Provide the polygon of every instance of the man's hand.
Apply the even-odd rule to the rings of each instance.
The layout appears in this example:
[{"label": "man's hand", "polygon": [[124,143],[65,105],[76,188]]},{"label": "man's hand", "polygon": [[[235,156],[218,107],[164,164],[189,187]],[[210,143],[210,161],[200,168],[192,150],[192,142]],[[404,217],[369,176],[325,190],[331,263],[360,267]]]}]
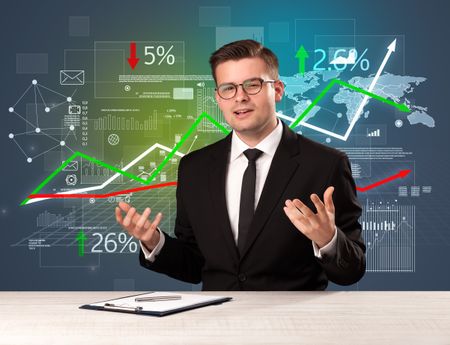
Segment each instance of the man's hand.
[{"label": "man's hand", "polygon": [[312,194],[310,197],[317,210],[317,214],[311,210],[302,202],[298,199],[290,200],[286,200],[284,211],[295,227],[307,237],[314,242],[320,249],[331,241],[335,232],[335,209],[332,198],[334,187],[328,187],[324,193],[324,203],[322,202],[317,194]]},{"label": "man's hand", "polygon": [[[162,218],[162,213],[157,214],[153,222],[151,222],[148,218],[151,212],[151,208],[146,208],[142,214],[137,213],[136,209],[130,205],[122,201],[121,200],[115,210],[116,221],[132,236],[141,241],[149,251],[153,250],[159,242],[160,236],[159,232],[157,228]],[[126,213],[125,218],[122,215],[122,211]]]}]

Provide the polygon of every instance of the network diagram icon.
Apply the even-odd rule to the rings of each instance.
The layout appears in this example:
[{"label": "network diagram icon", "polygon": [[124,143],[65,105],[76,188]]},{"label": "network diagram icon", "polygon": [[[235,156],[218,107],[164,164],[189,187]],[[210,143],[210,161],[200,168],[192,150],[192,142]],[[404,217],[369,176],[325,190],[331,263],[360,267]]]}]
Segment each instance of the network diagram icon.
[{"label": "network diagram icon", "polygon": [[[16,145],[21,153],[25,156],[28,163],[32,163],[37,158],[53,151],[64,148],[73,153],[75,151],[67,144],[69,136],[77,140],[75,131],[77,124],[66,121],[60,117],[53,116],[57,108],[59,116],[61,114],[60,109],[65,109],[61,112],[72,116],[80,113],[81,106],[77,104],[73,97],[74,93],[68,96],[47,87],[41,84],[34,78],[31,83],[15,103],[9,107],[8,112],[20,119],[25,123],[26,131],[9,132],[8,136]],[[52,144],[37,152],[33,152],[35,149],[35,145],[26,146],[20,144],[19,139],[28,136],[33,136],[33,139],[38,138],[47,138]],[[31,103],[26,103],[26,100],[31,98]],[[49,123],[53,124],[48,127]]]}]

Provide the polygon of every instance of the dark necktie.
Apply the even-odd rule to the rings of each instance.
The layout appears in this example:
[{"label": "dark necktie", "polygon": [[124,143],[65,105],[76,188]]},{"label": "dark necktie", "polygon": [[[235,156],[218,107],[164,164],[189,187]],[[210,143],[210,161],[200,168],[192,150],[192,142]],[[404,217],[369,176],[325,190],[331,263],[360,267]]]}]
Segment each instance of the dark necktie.
[{"label": "dark necktie", "polygon": [[256,166],[256,161],[263,152],[257,149],[247,149],[244,153],[248,160],[248,166],[244,173],[242,183],[240,202],[239,222],[238,229],[238,247],[241,254],[242,254],[252,220],[254,215],[255,197]]}]

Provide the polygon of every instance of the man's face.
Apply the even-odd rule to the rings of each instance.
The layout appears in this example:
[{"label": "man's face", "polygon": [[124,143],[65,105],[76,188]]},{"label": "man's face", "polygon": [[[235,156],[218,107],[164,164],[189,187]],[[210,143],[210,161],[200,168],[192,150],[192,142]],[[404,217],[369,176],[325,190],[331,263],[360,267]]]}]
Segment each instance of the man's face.
[{"label": "man's face", "polygon": [[[284,85],[280,80],[273,83],[263,83],[261,91],[254,95],[249,95],[243,90],[242,86],[238,86],[236,95],[230,99],[224,99],[220,97],[216,90],[216,99],[226,121],[236,132],[248,137],[256,137],[269,134],[276,124],[275,103],[281,100],[284,90]],[[247,80],[254,78],[260,78],[266,80],[274,80],[269,74],[265,61],[255,56],[254,58],[245,58],[238,60],[232,60],[221,63],[216,67],[216,74],[217,86],[228,83],[240,84]]]}]

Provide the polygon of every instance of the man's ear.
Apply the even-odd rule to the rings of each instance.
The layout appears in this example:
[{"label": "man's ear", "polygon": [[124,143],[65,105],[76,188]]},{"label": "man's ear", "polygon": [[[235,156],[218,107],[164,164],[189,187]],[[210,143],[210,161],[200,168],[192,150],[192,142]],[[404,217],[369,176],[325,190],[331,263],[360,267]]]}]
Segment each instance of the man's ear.
[{"label": "man's ear", "polygon": [[282,99],[284,92],[284,84],[281,80],[277,80],[274,84],[275,96],[275,100],[276,102],[280,102]]}]

